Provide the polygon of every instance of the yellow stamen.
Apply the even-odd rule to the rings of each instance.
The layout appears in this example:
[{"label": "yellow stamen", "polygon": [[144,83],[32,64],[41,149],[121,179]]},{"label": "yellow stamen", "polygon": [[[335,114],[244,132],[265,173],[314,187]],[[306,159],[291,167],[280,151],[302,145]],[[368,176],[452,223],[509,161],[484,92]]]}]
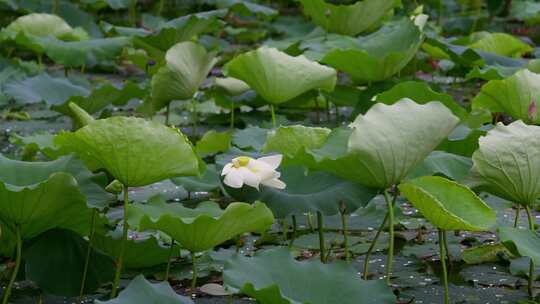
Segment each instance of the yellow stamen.
[{"label": "yellow stamen", "polygon": [[238,168],[247,166],[251,158],[246,156],[239,156],[241,157],[234,158],[232,161],[233,167]]}]

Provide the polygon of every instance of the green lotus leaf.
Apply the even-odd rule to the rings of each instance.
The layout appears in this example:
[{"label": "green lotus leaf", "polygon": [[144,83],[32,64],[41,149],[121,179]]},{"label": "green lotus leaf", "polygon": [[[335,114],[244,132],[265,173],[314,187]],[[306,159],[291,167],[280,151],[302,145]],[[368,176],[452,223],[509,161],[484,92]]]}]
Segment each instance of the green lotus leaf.
[{"label": "green lotus leaf", "polygon": [[499,124],[485,135],[479,139],[479,149],[472,155],[473,163],[472,171],[480,176],[488,191],[513,202],[533,206],[540,195],[540,181],[538,173],[540,169],[540,162],[538,158],[540,154],[540,127],[525,124],[521,121],[517,121],[506,126]]},{"label": "green lotus leaf", "polygon": [[417,166],[408,174],[407,179],[411,179],[422,176],[431,175],[442,175],[450,179],[457,181],[463,181],[468,175],[472,166],[472,162],[470,158],[441,151],[432,151],[424,160],[424,161]]},{"label": "green lotus leaf", "polygon": [[337,75],[334,69],[319,64],[308,59],[303,56],[294,57],[273,48],[263,47],[256,50],[248,52],[238,56],[229,62],[225,67],[227,75],[241,80],[245,82],[268,102],[272,104],[279,104],[290,100],[312,89],[322,89],[326,91],[332,91],[337,81]]},{"label": "green lotus leaf", "polygon": [[363,0],[350,5],[335,5],[322,0],[300,0],[303,6],[304,15],[310,16],[313,22],[331,32],[353,36],[370,29],[380,24],[383,19],[392,13],[392,9],[400,4],[401,1],[391,0]]},{"label": "green lotus leaf", "polygon": [[202,138],[197,142],[195,146],[195,150],[200,157],[204,157],[215,154],[219,152],[225,152],[229,150],[231,145],[231,141],[232,135],[229,131],[219,132],[213,131],[215,130],[210,130],[204,134]]},{"label": "green lotus leaf", "polygon": [[451,110],[453,114],[460,118],[461,120],[465,119],[467,115],[467,111],[456,102],[453,97],[447,94],[434,91],[427,83],[418,81],[405,81],[397,84],[389,90],[376,95],[376,101],[387,104],[392,104],[404,98],[409,98],[420,104],[423,104],[432,101],[438,101],[442,103]]},{"label": "green lotus leaf", "polygon": [[12,184],[1,181],[0,186],[0,220],[12,230],[19,228],[23,239],[29,239],[52,228],[63,228],[73,230],[84,236],[88,231],[92,211],[87,207],[84,195],[80,192],[77,182],[71,175],[62,172],[54,173],[47,178],[39,182],[30,184],[26,183],[27,179],[18,172],[14,172],[17,183]]},{"label": "green lotus leaf", "polygon": [[357,275],[357,270],[349,264],[342,262],[338,262],[330,264],[323,264],[319,261],[296,261],[288,250],[283,248],[277,248],[256,253],[254,257],[246,257],[235,255],[227,261],[223,274],[224,284],[228,289],[246,294],[254,298],[260,303],[268,304],[273,303],[304,303],[319,304],[336,303],[345,304],[384,303],[393,304],[396,300],[390,288],[381,280],[363,281]]},{"label": "green lotus leaf", "polygon": [[313,149],[322,147],[331,131],[330,129],[317,127],[308,127],[300,125],[296,125],[292,126],[283,126],[273,131],[269,132],[265,145],[263,147],[263,151],[269,152],[270,151],[275,151],[289,155],[294,155],[301,149]]},{"label": "green lotus leaf", "polygon": [[86,96],[90,94],[90,92],[86,87],[76,84],[65,78],[52,77],[47,74],[41,74],[21,80],[12,82],[6,85],[4,90],[5,94],[12,97],[17,101],[24,104],[29,103],[36,103],[44,101],[48,104],[54,105],[63,104],[70,98],[74,96]]},{"label": "green lotus leaf", "polygon": [[422,214],[427,219],[434,225],[439,228],[445,230],[454,230],[485,231],[492,227],[496,221],[496,213],[478,197],[475,193],[465,186],[442,177],[434,176],[424,176],[406,182],[399,185],[399,189],[403,194]]},{"label": "green lotus leaf", "polygon": [[166,54],[166,62],[165,66],[161,67],[152,79],[151,90],[154,110],[158,110],[164,107],[173,100],[182,100],[191,99],[197,91],[211,69],[218,62],[214,53],[208,53],[203,46],[197,44],[192,42],[182,42],[175,45],[168,50]]},{"label": "green lotus leaf", "polygon": [[352,212],[361,207],[365,207],[377,193],[377,190],[364,187],[355,183],[347,181],[328,173],[320,171],[311,171],[308,173],[302,166],[287,166],[280,169],[281,174],[280,179],[288,186],[282,190],[269,187],[262,187],[259,192],[255,189],[235,189],[227,187],[227,193],[236,199],[247,201],[264,201],[276,217],[282,219],[292,214],[298,215],[302,215],[308,212],[314,213],[319,211],[328,216],[340,213],[341,204],[344,204],[346,213]]},{"label": "green lotus leaf", "polygon": [[508,227],[501,227],[497,229],[499,238],[503,244],[513,254],[517,256],[523,256],[531,258],[536,265],[540,265],[540,239],[534,231],[516,228]]},{"label": "green lotus leaf", "polygon": [[322,57],[321,62],[330,66],[349,75],[357,82],[382,81],[396,74],[407,65],[407,64],[415,55],[424,40],[422,32],[410,19],[406,18],[399,21],[386,23],[381,29],[365,37],[361,37],[351,45],[347,47],[334,48],[329,51]]},{"label": "green lotus leaf", "polygon": [[10,38],[12,39],[21,33],[37,37],[43,37],[52,36],[64,40],[79,40],[88,38],[88,34],[81,29],[74,29],[61,18],[55,15],[42,13],[32,13],[18,18],[6,27],[2,32]]},{"label": "green lotus leaf", "polygon": [[534,1],[528,0],[513,0],[511,7],[510,16],[514,19],[521,21],[525,21],[528,25],[532,25],[540,23],[540,3]]},{"label": "green lotus leaf", "polygon": [[353,129],[348,142],[348,152],[358,158],[359,166],[354,168],[358,175],[363,176],[363,184],[370,187],[385,189],[398,183],[406,177],[412,169],[422,162],[424,158],[430,154],[434,148],[446,138],[458,123],[459,119],[451,113],[449,109],[439,102],[431,102],[420,105],[409,99],[404,99],[392,105],[377,103],[364,115],[359,115],[351,125]]},{"label": "green lotus leaf", "polygon": [[106,301],[95,300],[95,304],[124,304],[128,303],[133,304],[146,304],[150,303],[171,304],[192,304],[194,303],[190,298],[179,295],[171,288],[168,282],[163,282],[152,284],[145,279],[143,275],[137,275],[130,283],[125,290],[121,291],[117,298]]},{"label": "green lotus leaf", "polygon": [[65,156],[49,162],[28,162],[9,159],[0,154],[0,181],[13,185],[21,186],[22,185],[31,185],[39,183],[48,178],[52,173],[63,172],[70,174],[77,180],[78,186],[85,197],[88,206],[95,208],[105,208],[113,199],[112,195],[106,192],[102,186],[107,183],[107,178],[103,174],[95,175],[88,171],[82,162],[72,156]]},{"label": "green lotus leaf", "polygon": [[114,117],[97,120],[74,132],[62,132],[55,139],[55,143],[66,151],[76,152],[92,171],[101,168],[105,169],[123,184],[130,187],[148,185],[169,178],[178,176],[195,175],[200,174],[200,163],[189,141],[179,130],[154,122],[150,122],[140,118],[128,117]]},{"label": "green lotus leaf", "polygon": [[[24,254],[26,278],[33,281],[44,291],[55,295],[68,296],[78,296],[80,291],[86,256],[89,244],[80,236],[73,231],[58,229],[53,229],[42,234],[30,241],[28,246],[25,247]],[[114,262],[111,258],[92,248],[91,257],[85,284],[85,293],[94,293],[101,285],[112,281],[114,274]]]},{"label": "green lotus leaf", "polygon": [[533,73],[528,70],[520,70],[511,77],[501,80],[494,80],[490,81],[482,87],[480,93],[472,100],[472,110],[482,108],[487,109],[492,112],[503,112],[517,119],[536,124],[540,123],[540,113],[538,107],[534,113],[528,113],[530,104],[539,102],[540,98],[540,74]]},{"label": "green lotus leaf", "polygon": [[32,153],[39,151],[49,159],[55,159],[59,157],[61,153],[58,151],[58,147],[54,146],[54,135],[50,133],[46,132],[38,132],[33,134],[25,136],[21,136],[16,134],[10,137],[10,142],[16,145],[23,147],[23,155],[30,152],[26,151],[32,151]]},{"label": "green lotus leaf", "polygon": [[250,89],[250,87],[244,82],[240,80],[231,77],[227,77],[225,78],[216,78],[215,81],[215,85],[220,88],[221,88],[226,91],[229,95],[236,96],[244,93]]},{"label": "green lotus leaf", "polygon": [[180,243],[182,247],[194,252],[201,252],[212,248],[240,234],[248,232],[261,232],[268,228],[274,221],[272,213],[263,203],[257,202],[252,205],[241,203],[232,203],[224,210],[220,209],[218,204],[211,202],[204,202],[194,209],[187,208],[178,203],[166,204],[162,202],[157,202],[153,204],[134,204],[130,206],[128,211],[130,222],[139,227],[139,230],[154,229],[164,232]]},{"label": "green lotus leaf", "polygon": [[220,188],[221,184],[220,176],[217,171],[214,164],[207,165],[205,173],[200,177],[196,176],[171,178],[171,180],[174,184],[182,186],[186,191],[191,192],[211,192],[215,190]]},{"label": "green lotus leaf", "polygon": [[[124,257],[124,267],[131,269],[136,269],[152,267],[166,263],[170,257],[173,258],[179,256],[180,252],[180,247],[176,246],[178,248],[171,254],[170,247],[161,245],[159,240],[151,234],[130,232],[130,237],[126,244],[126,249]],[[97,249],[103,252],[117,260],[119,256],[121,244],[120,240],[122,236],[122,229],[117,229],[108,233],[96,233],[93,242],[93,246]]]},{"label": "green lotus leaf", "polygon": [[473,42],[468,46],[471,48],[480,50],[485,52],[494,53],[498,55],[504,56],[515,57],[520,57],[525,54],[530,52],[533,48],[527,44],[519,39],[511,35],[504,33],[494,33],[480,32],[473,34]]}]

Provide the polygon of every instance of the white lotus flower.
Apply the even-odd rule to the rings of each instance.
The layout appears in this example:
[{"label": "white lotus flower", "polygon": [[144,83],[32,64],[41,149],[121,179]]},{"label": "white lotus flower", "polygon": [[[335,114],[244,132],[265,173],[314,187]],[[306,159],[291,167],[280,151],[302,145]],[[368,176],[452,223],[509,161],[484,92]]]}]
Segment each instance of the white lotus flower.
[{"label": "white lotus flower", "polygon": [[284,189],[287,185],[279,179],[280,173],[276,171],[282,160],[282,155],[279,154],[255,159],[246,156],[242,156],[235,158],[223,168],[221,176],[225,176],[224,181],[225,184],[233,188],[241,188],[244,184],[259,189],[259,184],[279,189]]}]

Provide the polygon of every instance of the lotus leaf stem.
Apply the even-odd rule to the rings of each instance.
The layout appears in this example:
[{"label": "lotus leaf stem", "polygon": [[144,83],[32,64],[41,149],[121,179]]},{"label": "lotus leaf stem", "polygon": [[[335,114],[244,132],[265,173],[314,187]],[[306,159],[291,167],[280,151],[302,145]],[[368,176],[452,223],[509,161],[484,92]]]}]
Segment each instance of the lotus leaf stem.
[{"label": "lotus leaf stem", "polygon": [[235,125],[235,108],[234,103],[231,103],[231,107],[230,120],[230,128],[233,129],[234,129]]},{"label": "lotus leaf stem", "polygon": [[165,2],[165,0],[160,0],[158,10],[158,16],[161,16],[164,8]]},{"label": "lotus leaf stem", "polygon": [[271,116],[272,124],[273,128],[276,128],[276,119],[275,108],[273,104],[271,104],[270,107],[271,112]]},{"label": "lotus leaf stem", "polygon": [[82,299],[86,285],[87,276],[89,267],[89,263],[91,258],[93,239],[94,241],[95,229],[96,221],[97,213],[98,213],[97,209],[93,209],[91,219],[91,224],[87,250],[85,260],[80,290],[79,295],[79,300],[83,301],[82,300]]},{"label": "lotus leaf stem", "polygon": [[20,266],[22,257],[22,240],[20,228],[18,225],[15,227],[16,241],[16,256],[15,267],[11,275],[10,281],[9,282],[5,290],[4,291],[3,297],[2,304],[8,304],[8,300],[9,298],[14,284],[19,271]]},{"label": "lotus leaf stem", "polygon": [[326,256],[325,251],[326,253],[325,246],[324,229],[324,225],[322,213],[319,211],[317,211],[317,220],[318,230],[320,253],[320,258],[322,263],[326,263]]},{"label": "lotus leaf stem", "polygon": [[371,254],[375,247],[379,237],[381,233],[385,226],[388,219],[388,213],[386,213],[386,214],[378,229],[374,238],[371,243],[365,256],[364,265],[363,279],[366,280],[368,279],[368,273],[369,259]]},{"label": "lotus leaf stem", "polygon": [[387,257],[386,272],[386,281],[389,286],[391,282],[392,267],[393,263],[394,247],[394,207],[397,196],[397,192],[391,200],[387,190],[384,191],[384,196],[387,203],[388,209],[388,220],[389,240],[389,244]]},{"label": "lotus leaf stem", "polygon": [[449,302],[449,297],[448,278],[446,264],[446,251],[445,246],[446,238],[445,231],[441,229],[438,229],[439,246],[440,254],[440,259],[441,263],[444,288],[444,304],[448,304]]},{"label": "lotus leaf stem", "polygon": [[131,25],[131,26],[135,27],[136,25],[136,4],[137,0],[131,0],[130,3],[128,14],[129,16],[129,21]]},{"label": "lotus leaf stem", "polygon": [[[528,293],[531,298],[533,295],[533,287],[534,275],[535,265],[533,260],[531,257],[529,265],[528,286],[527,284],[528,289]],[[531,212],[530,206],[526,205],[525,206],[525,210],[527,214],[528,219],[529,229],[534,232],[535,230],[535,224],[534,219]]]},{"label": "lotus leaf stem", "polygon": [[310,232],[314,233],[313,216],[311,212],[310,212],[309,212],[306,214],[307,224],[308,225]]},{"label": "lotus leaf stem", "polygon": [[450,269],[452,266],[452,258],[450,253],[448,244],[447,240],[447,236],[445,232],[443,235],[443,244],[445,248],[446,257],[448,261],[448,268]]},{"label": "lotus leaf stem", "polygon": [[296,216],[294,214],[290,217],[292,217],[292,229],[293,227],[292,235],[290,240],[289,247],[292,247],[297,235],[297,223]]},{"label": "lotus leaf stem", "polygon": [[197,259],[196,254],[195,252],[191,252],[192,266],[193,268],[192,273],[193,271],[192,278],[191,289],[195,289],[196,288],[198,272],[197,274]]},{"label": "lotus leaf stem", "polygon": [[175,240],[173,239],[171,239],[171,243],[169,251],[165,274],[163,281],[167,281],[169,277],[170,270],[172,258],[174,250],[174,246]]},{"label": "lotus leaf stem", "polygon": [[515,216],[514,223],[513,227],[516,228],[518,227],[519,222],[519,218],[521,206],[518,203],[516,210]]},{"label": "lotus leaf stem", "polygon": [[343,239],[343,243],[345,255],[345,259],[348,263],[350,260],[350,255],[348,241],[348,227],[347,220],[345,212],[340,212],[341,218],[342,227]]},{"label": "lotus leaf stem", "polygon": [[165,125],[169,126],[170,118],[170,103],[168,103],[166,107],[165,121]]},{"label": "lotus leaf stem", "polygon": [[123,263],[125,252],[126,245],[128,237],[128,220],[127,215],[129,199],[128,194],[128,190],[129,190],[127,185],[123,185],[124,203],[123,227],[122,239],[121,240],[119,256],[117,261],[115,277],[114,280],[111,293],[111,298],[116,297],[122,271]]}]

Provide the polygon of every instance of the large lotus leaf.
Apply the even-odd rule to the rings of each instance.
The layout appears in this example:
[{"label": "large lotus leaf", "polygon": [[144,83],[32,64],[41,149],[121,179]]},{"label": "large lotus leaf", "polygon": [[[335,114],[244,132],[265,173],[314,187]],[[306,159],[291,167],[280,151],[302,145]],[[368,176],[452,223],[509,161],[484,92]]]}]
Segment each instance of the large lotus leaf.
[{"label": "large lotus leaf", "polygon": [[93,171],[100,168],[104,168],[123,184],[129,186],[145,186],[171,177],[191,175],[196,175],[200,173],[199,161],[189,141],[179,130],[139,118],[129,117],[113,117],[96,121],[74,132],[65,132],[58,135],[55,140],[56,144],[66,150],[76,152]]},{"label": "large lotus leaf", "polygon": [[415,167],[441,142],[448,136],[458,123],[459,119],[451,113],[449,109],[439,102],[431,102],[420,105],[409,99],[404,99],[392,105],[377,103],[364,115],[359,115],[351,125],[353,131],[349,139],[348,151],[358,158],[360,166],[348,169],[356,171],[358,175],[363,176],[363,184],[370,187],[385,189],[400,182]]},{"label": "large lotus leaf", "polygon": [[480,93],[472,100],[472,109],[484,108],[494,112],[502,112],[508,114],[514,118],[537,124],[540,123],[540,113],[537,106],[535,113],[529,113],[529,107],[531,103],[540,101],[540,74],[533,73],[528,70],[521,70],[510,77],[502,80],[494,80],[490,81],[482,87]]},{"label": "large lotus leaf", "polygon": [[467,117],[467,111],[456,102],[453,97],[447,94],[434,91],[427,83],[418,81],[405,81],[399,83],[387,91],[381,93],[376,96],[376,101],[387,104],[392,104],[404,98],[408,98],[413,100],[418,103],[423,104],[432,101],[438,101],[442,103],[452,111],[452,113],[462,120]]},{"label": "large lotus leaf", "polygon": [[[151,267],[166,263],[170,257],[176,257],[180,254],[180,248],[174,251],[171,256],[170,246],[163,246],[154,236],[150,234],[130,231],[129,239],[126,244],[126,248],[124,258],[124,267],[131,269],[138,269]],[[117,229],[106,234],[96,233],[93,242],[93,246],[97,249],[103,252],[117,260],[120,254],[122,231],[121,229]]]},{"label": "large lotus leaf", "polygon": [[120,88],[110,83],[106,83],[95,89],[87,96],[72,96],[65,102],[60,105],[55,105],[51,107],[54,110],[69,116],[73,116],[68,104],[72,102],[76,104],[88,113],[93,114],[102,110],[107,106],[111,104],[117,106],[124,105],[129,101],[136,98],[141,99],[147,94],[147,91],[135,83],[127,80]]},{"label": "large lotus leaf", "polygon": [[448,230],[458,230],[481,231],[487,230],[495,224],[496,220],[496,213],[478,197],[475,193],[465,186],[442,177],[434,176],[425,176],[411,180],[399,185],[399,189],[408,200],[434,225],[441,229]]},{"label": "large lotus leaf", "polygon": [[117,298],[106,301],[95,300],[95,304],[147,304],[152,303],[167,304],[192,304],[194,303],[190,298],[179,295],[171,288],[168,282],[151,283],[146,280],[143,275],[137,275],[130,283],[125,290],[121,291]]},{"label": "large lotus leaf", "polygon": [[301,149],[313,149],[322,147],[331,131],[330,129],[317,127],[307,127],[300,125],[296,125],[292,126],[284,126],[272,131],[268,134],[266,142],[263,148],[264,151],[277,151],[289,155],[294,155]]},{"label": "large lotus leaf", "polygon": [[10,38],[15,38],[18,34],[22,33],[33,36],[40,37],[52,36],[60,39],[69,40],[78,40],[82,38],[86,38],[87,34],[83,31],[79,30],[75,30],[61,18],[55,15],[42,13],[32,13],[18,18],[6,27],[3,31],[4,35],[6,35]]},{"label": "large lotus leaf", "polygon": [[528,257],[532,259],[536,265],[540,265],[540,239],[534,231],[516,228],[508,227],[499,227],[498,230],[498,235],[501,241],[514,255],[519,256],[523,256]]},{"label": "large lotus leaf", "polygon": [[527,44],[519,39],[511,35],[504,33],[488,33],[482,32],[480,33],[475,33],[476,38],[474,42],[468,45],[470,48],[477,49],[485,52],[494,53],[498,55],[504,56],[515,57],[521,57],[522,55],[531,51],[532,47]]},{"label": "large lotus leaf", "polygon": [[442,151],[434,151],[425,158],[423,162],[416,167],[408,174],[407,179],[410,179],[422,176],[433,175],[442,175],[456,181],[463,181],[468,175],[472,166],[471,158],[449,153]]},{"label": "large lotus leaf", "polygon": [[186,191],[191,192],[211,192],[220,188],[221,184],[220,176],[216,169],[215,164],[209,164],[206,168],[205,173],[201,176],[179,177],[170,179],[174,184],[182,186]]},{"label": "large lotus leaf", "polygon": [[86,87],[76,84],[65,78],[60,78],[52,77],[47,74],[42,74],[22,80],[11,82],[5,86],[4,93],[9,96],[13,97],[17,101],[21,103],[36,103],[44,101],[48,104],[56,105],[64,103],[70,98],[74,96],[86,96],[90,94],[90,92]]},{"label": "large lotus leaf", "polygon": [[78,186],[85,197],[88,205],[95,208],[103,208],[113,200],[113,196],[105,191],[102,186],[107,184],[107,178],[103,175],[94,175],[86,169],[83,163],[72,156],[65,156],[49,162],[27,162],[9,159],[0,154],[0,181],[11,185],[22,186],[37,184],[45,180],[52,174],[58,172],[63,172],[71,174],[77,180]]},{"label": "large lotus leaf", "polygon": [[[75,296],[79,295],[87,251],[89,245],[87,241],[73,231],[58,229],[54,229],[46,232],[31,240],[24,250],[24,254],[26,278],[38,284],[41,289],[48,293],[64,296]],[[97,290],[102,284],[111,282],[114,276],[114,262],[111,258],[96,250],[92,249],[87,276],[86,275],[85,293],[91,293]]]},{"label": "large lotus leaf", "polygon": [[500,124],[479,139],[479,148],[473,155],[473,172],[480,176],[490,192],[511,201],[522,204],[533,205],[540,196],[540,154],[540,127],[525,124],[521,121],[516,121],[507,126]]},{"label": "large lotus leaf", "polygon": [[382,280],[363,281],[357,275],[358,270],[349,264],[342,262],[338,262],[330,264],[323,264],[319,261],[296,261],[288,250],[283,248],[278,248],[256,253],[255,257],[246,257],[235,255],[227,261],[223,274],[225,287],[246,294],[263,304],[280,303],[284,304],[295,303],[325,304],[330,303],[350,304],[379,303],[395,303],[396,299],[391,290]]},{"label": "large lotus leaf", "polygon": [[162,201],[149,205],[135,204],[129,207],[130,223],[134,222],[138,224],[140,230],[151,229],[159,230],[167,234],[180,243],[182,247],[194,252],[206,251],[240,234],[248,232],[261,232],[268,228],[274,221],[272,213],[263,203],[257,202],[252,205],[241,203],[231,203],[225,210],[221,210],[215,202],[204,202],[194,209],[183,207],[180,203],[166,204]]},{"label": "large lotus leaf", "polygon": [[365,31],[379,24],[383,18],[387,16],[391,11],[401,1],[391,0],[363,0],[350,5],[335,5],[322,0],[300,0],[303,6],[304,14],[312,18],[313,22],[331,32],[353,36]]},{"label": "large lotus leaf", "polygon": [[13,230],[19,227],[23,239],[28,239],[38,235],[43,232],[53,228],[61,228],[70,229],[84,235],[88,232],[92,210],[87,208],[84,195],[80,192],[76,180],[67,173],[60,172],[52,174],[46,179],[34,184],[16,185],[0,182],[0,219]]},{"label": "large lotus leaf", "polygon": [[325,54],[320,61],[348,74],[357,82],[381,81],[390,77],[396,74],[407,65],[407,64],[415,55],[423,40],[423,33],[410,19],[406,18],[400,21],[387,23],[386,25],[376,32],[367,36],[359,38],[354,47],[339,48],[333,49]]},{"label": "large lotus leaf", "polygon": [[300,215],[310,212],[314,213],[319,211],[326,215],[334,215],[340,212],[341,204],[343,203],[347,213],[353,212],[360,207],[365,207],[377,193],[375,189],[370,189],[342,179],[328,173],[319,171],[320,172],[313,171],[308,173],[303,167],[295,166],[288,166],[280,169],[280,180],[286,183],[287,187],[281,190],[269,187],[262,187],[260,192],[255,189],[237,189],[227,188],[227,192],[236,199],[247,201],[253,201],[257,200],[262,201],[269,207],[277,218],[285,218],[292,214]]},{"label": "large lotus leaf", "polygon": [[174,100],[184,100],[192,98],[197,91],[209,72],[217,61],[214,53],[208,53],[203,46],[197,44],[192,42],[182,42],[175,45],[166,52],[166,64],[152,77],[152,97],[154,110],[159,110]]},{"label": "large lotus leaf", "polygon": [[527,0],[515,0],[512,2],[510,16],[514,19],[518,20],[523,21],[530,25],[536,24],[540,22],[540,3],[535,1]]},{"label": "large lotus leaf", "polygon": [[273,48],[263,47],[256,50],[245,53],[231,60],[225,67],[229,76],[239,79],[245,82],[268,102],[272,104],[279,104],[290,100],[310,90],[319,88],[329,92],[333,90],[337,80],[337,74],[335,70],[312,61],[303,56],[294,57]]}]

